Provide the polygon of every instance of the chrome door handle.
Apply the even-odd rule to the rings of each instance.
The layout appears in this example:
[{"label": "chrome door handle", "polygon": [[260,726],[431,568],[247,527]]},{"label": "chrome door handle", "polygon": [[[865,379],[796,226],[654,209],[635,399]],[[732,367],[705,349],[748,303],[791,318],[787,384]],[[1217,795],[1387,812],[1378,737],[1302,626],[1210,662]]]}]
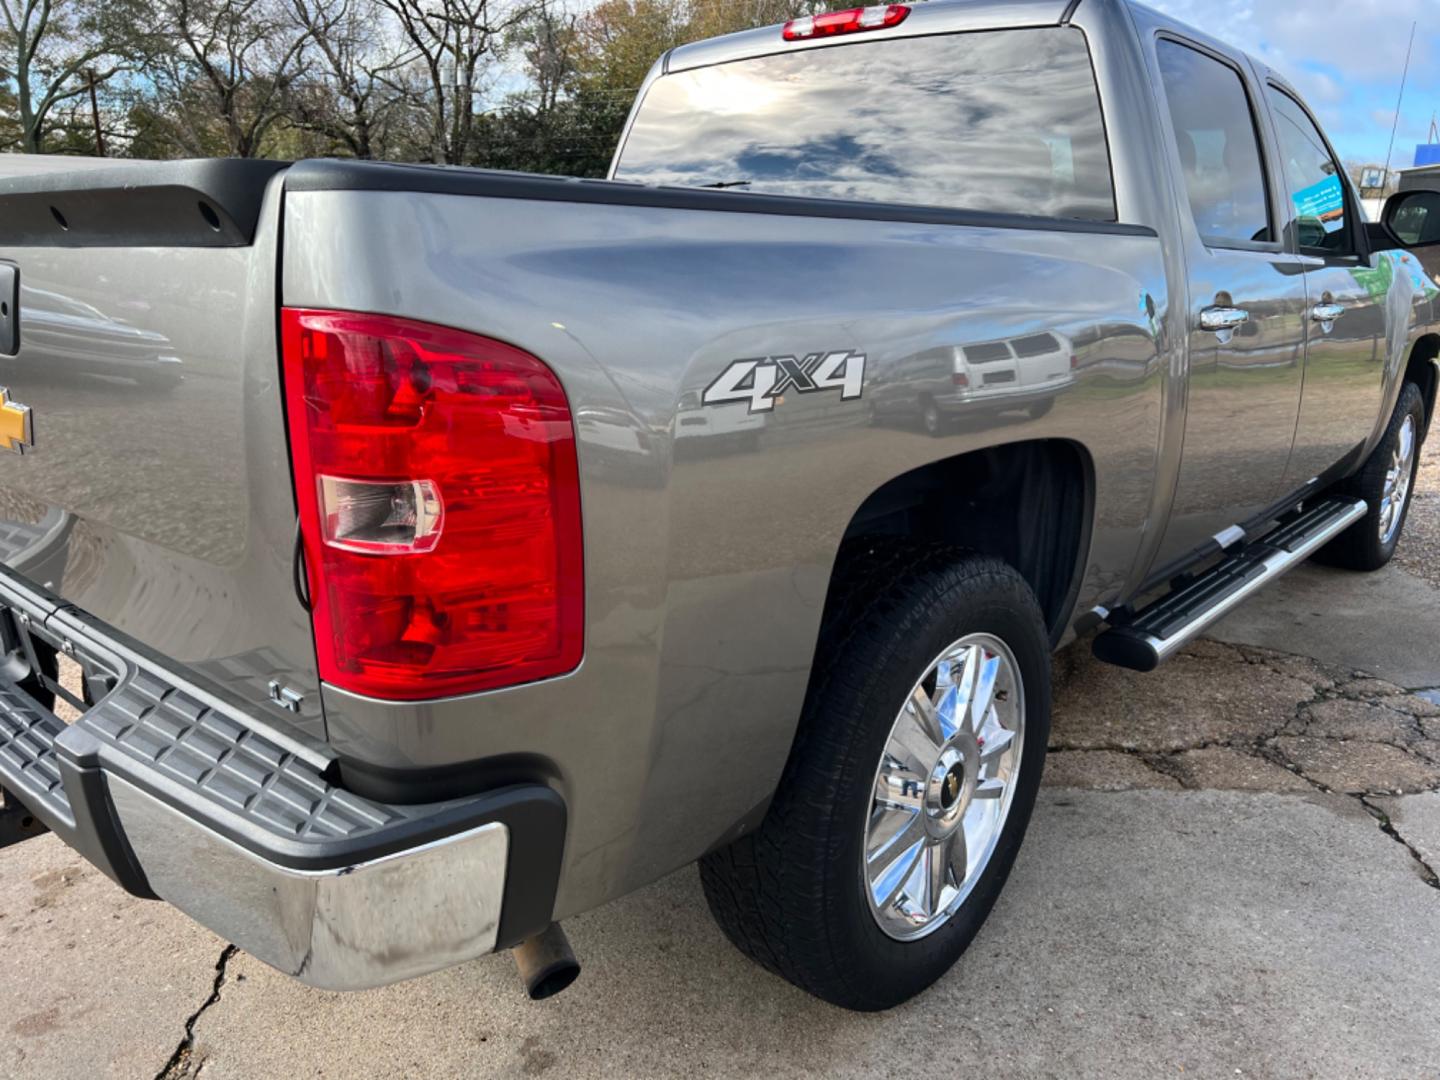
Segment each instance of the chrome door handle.
[{"label": "chrome door handle", "polygon": [[1343,305],[1335,303],[1322,303],[1312,308],[1311,315],[1312,321],[1323,323],[1333,322],[1344,315],[1346,310]]},{"label": "chrome door handle", "polygon": [[1200,325],[1203,330],[1213,332],[1233,331],[1249,320],[1249,314],[1247,310],[1228,307],[1212,307],[1200,311]]}]

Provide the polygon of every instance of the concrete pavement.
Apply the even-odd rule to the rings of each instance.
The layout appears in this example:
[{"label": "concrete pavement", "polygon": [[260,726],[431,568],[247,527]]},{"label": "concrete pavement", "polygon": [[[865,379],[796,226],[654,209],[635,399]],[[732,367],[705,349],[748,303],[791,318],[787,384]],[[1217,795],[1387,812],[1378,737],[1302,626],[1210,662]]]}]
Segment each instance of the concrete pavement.
[{"label": "concrete pavement", "polygon": [[527,1003],[507,957],[493,957],[403,985],[350,996],[313,991],[276,974],[164,906],[132,900],[49,836],[0,852],[0,1075],[19,1077],[580,1076],[637,1075],[1144,1077],[1434,1077],[1440,1074],[1440,694],[1419,692],[1440,686],[1440,590],[1398,567],[1365,578],[1307,567],[1250,603],[1152,676],[1097,665],[1082,644],[1057,658],[1056,713],[1046,787],[1012,880],[990,920],[958,967],[927,995],[881,1016],[852,1016],[811,999],[742,959],[709,921],[693,868],[681,871],[635,895],[566,924],[586,971],[574,987],[547,1003]]},{"label": "concrete pavement", "polygon": [[1440,675],[1440,588],[1411,573],[1358,574],[1310,563],[1300,567],[1266,588],[1264,597],[1240,606],[1208,632],[1210,637],[1231,643],[1267,646],[1333,664],[1362,666],[1387,681],[1411,688],[1434,686]]}]

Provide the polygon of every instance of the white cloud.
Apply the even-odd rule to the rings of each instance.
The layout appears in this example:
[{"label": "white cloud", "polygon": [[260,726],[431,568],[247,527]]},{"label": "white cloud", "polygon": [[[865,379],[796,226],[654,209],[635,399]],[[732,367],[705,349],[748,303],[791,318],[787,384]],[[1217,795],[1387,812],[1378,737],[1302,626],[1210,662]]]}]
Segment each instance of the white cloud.
[{"label": "white cloud", "polygon": [[1432,41],[1436,13],[1435,0],[1287,0],[1151,0],[1152,6],[1250,52],[1300,83],[1304,62],[1335,68],[1346,77],[1368,81],[1392,76],[1397,82],[1404,60],[1412,23],[1419,22],[1411,70],[1424,70],[1432,61]]}]

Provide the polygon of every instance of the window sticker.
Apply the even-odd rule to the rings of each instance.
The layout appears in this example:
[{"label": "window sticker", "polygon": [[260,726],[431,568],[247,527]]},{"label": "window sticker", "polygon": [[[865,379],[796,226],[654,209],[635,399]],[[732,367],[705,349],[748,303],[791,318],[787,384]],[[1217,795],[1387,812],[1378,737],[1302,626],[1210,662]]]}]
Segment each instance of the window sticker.
[{"label": "window sticker", "polygon": [[1292,198],[1299,218],[1319,221],[1327,233],[1332,233],[1344,226],[1345,207],[1343,187],[1339,176],[1332,175],[1319,182],[1293,194]]}]

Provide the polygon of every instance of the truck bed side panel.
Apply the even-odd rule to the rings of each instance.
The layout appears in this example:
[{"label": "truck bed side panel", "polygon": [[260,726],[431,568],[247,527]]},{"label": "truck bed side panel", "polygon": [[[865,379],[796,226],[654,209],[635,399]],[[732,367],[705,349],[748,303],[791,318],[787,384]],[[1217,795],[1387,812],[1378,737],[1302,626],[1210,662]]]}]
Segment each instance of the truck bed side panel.
[{"label": "truck bed side panel", "polygon": [[[541,754],[559,775],[572,820],[557,918],[627,891],[703,853],[770,796],[786,758],[809,675],[830,571],[843,532],[865,498],[896,475],[973,448],[1027,439],[1070,439],[1092,457],[1097,483],[1092,555],[1080,593],[1081,609],[1124,588],[1153,491],[1163,376],[1156,349],[1156,317],[1167,301],[1159,240],[1132,229],[969,228],[908,221],[760,213],[644,205],[644,189],[614,186],[630,205],[536,199],[354,189],[326,181],[286,193],[284,304],[393,313],[489,335],[531,351],[556,369],[578,421],[586,552],[587,640],[583,666],[565,679],[403,709],[326,689],[327,730],[342,756],[386,767],[441,766],[499,755]],[[733,361],[849,350],[866,355],[863,395],[787,391],[772,409],[729,418],[700,396]],[[957,348],[998,343],[1015,357],[988,382],[980,349],[973,394],[954,394]],[[905,415],[934,384],[954,408],[951,434],[930,439]],[[463,189],[465,173],[445,173],[434,182]],[[1037,394],[1028,385],[1041,366],[1051,383]]]}]

